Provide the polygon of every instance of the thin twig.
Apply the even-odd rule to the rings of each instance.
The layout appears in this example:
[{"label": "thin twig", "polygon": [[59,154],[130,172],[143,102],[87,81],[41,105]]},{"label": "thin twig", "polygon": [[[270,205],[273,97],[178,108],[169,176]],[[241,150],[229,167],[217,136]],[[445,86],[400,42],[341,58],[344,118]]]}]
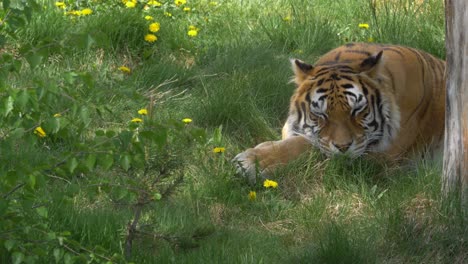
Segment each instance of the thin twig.
[{"label": "thin twig", "polygon": [[7,193],[3,195],[3,196],[4,199],[9,198],[7,197],[11,195],[19,189],[23,187],[26,184],[24,183],[20,183]]}]

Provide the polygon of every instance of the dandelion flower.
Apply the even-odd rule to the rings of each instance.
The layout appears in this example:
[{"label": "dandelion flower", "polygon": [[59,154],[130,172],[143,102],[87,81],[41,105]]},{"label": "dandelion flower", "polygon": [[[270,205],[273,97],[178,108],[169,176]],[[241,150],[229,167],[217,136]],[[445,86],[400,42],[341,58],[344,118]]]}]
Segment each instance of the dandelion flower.
[{"label": "dandelion flower", "polygon": [[154,0],[149,0],[147,4],[152,6],[156,6],[159,7],[163,5],[159,2]]},{"label": "dandelion flower", "polygon": [[185,4],[186,4],[186,0],[174,0],[175,5],[178,6]]},{"label": "dandelion flower", "polygon": [[143,115],[147,115],[148,113],[147,109],[143,109],[145,108],[141,109],[138,111],[138,114]]},{"label": "dandelion flower", "polygon": [[194,30],[198,31],[199,30],[196,26],[192,25],[190,25],[188,29],[190,30]]},{"label": "dandelion flower", "polygon": [[35,134],[42,138],[46,137],[46,134],[42,127],[39,126],[35,128],[34,133]]},{"label": "dandelion flower", "polygon": [[276,188],[278,187],[278,183],[274,181],[266,179],[263,184],[264,187],[267,188],[271,188],[269,187]]},{"label": "dandelion flower", "polygon": [[134,118],[130,121],[133,123],[140,123],[144,121],[140,118]]},{"label": "dandelion flower", "polygon": [[121,66],[117,69],[124,73],[130,74],[131,73],[131,69],[125,66]]},{"label": "dandelion flower", "polygon": [[93,12],[93,10],[89,8],[84,8],[86,9],[81,10],[81,15],[85,16],[88,15],[92,14]]},{"label": "dandelion flower", "polygon": [[157,22],[153,22],[155,23],[151,23],[149,26],[149,31],[155,33],[153,32],[158,32],[160,29],[160,24]]},{"label": "dandelion flower", "polygon": [[182,122],[186,124],[188,124],[192,122],[192,119],[188,118],[184,118],[183,120],[182,118]]},{"label": "dandelion flower", "polygon": [[256,192],[254,191],[250,191],[248,195],[248,199],[252,201],[254,201],[256,198]]},{"label": "dandelion flower", "polygon": [[157,36],[153,34],[147,34],[147,36],[146,34],[144,38],[145,40],[146,41],[152,43],[156,41],[157,40]]},{"label": "dandelion flower", "polygon": [[82,11],[74,10],[72,10],[67,13],[67,14],[71,15],[80,16],[82,15]]},{"label": "dandelion flower", "polygon": [[168,17],[172,17],[172,14],[168,12],[164,12],[164,15]]},{"label": "dandelion flower", "polygon": [[63,2],[55,2],[55,6],[59,8],[64,9],[66,8],[66,4]]},{"label": "dandelion flower", "polygon": [[369,24],[365,23],[361,23],[357,26],[360,28],[364,29],[368,29],[369,28]]},{"label": "dandelion flower", "polygon": [[211,6],[217,6],[218,4],[218,2],[213,1],[208,4]]},{"label": "dandelion flower", "polygon": [[289,16],[287,16],[283,18],[283,21],[288,22],[292,21],[291,20],[291,17]]},{"label": "dandelion flower", "polygon": [[196,37],[198,33],[196,30],[189,30],[187,34],[188,34],[188,36],[192,37]]},{"label": "dandelion flower", "polygon": [[151,16],[148,15],[144,17],[146,21],[147,20],[150,21],[155,19]]},{"label": "dandelion flower", "polygon": [[183,10],[185,12],[190,12],[191,10],[191,8],[189,7],[184,7]]},{"label": "dandelion flower", "polygon": [[136,3],[128,1],[128,2],[125,4],[127,8],[135,8],[136,7]]},{"label": "dandelion flower", "polygon": [[58,118],[62,116],[60,113],[57,113],[53,115],[53,117]]},{"label": "dandelion flower", "polygon": [[213,150],[214,153],[224,153],[225,152],[225,148],[223,147],[215,147]]}]

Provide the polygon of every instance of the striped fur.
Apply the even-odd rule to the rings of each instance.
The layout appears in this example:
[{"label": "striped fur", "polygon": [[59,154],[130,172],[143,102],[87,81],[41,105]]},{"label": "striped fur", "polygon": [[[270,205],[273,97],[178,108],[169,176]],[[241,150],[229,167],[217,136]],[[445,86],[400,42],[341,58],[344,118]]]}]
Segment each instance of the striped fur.
[{"label": "striped fur", "polygon": [[401,46],[358,43],[352,43],[337,48],[324,55],[313,65],[297,60],[291,60],[295,75],[293,80],[298,87],[291,99],[289,115],[283,128],[282,140],[274,142],[265,142],[240,154],[236,158],[240,163],[240,169],[248,169],[258,160],[262,169],[271,168],[295,158],[293,155],[284,155],[295,149],[306,151],[311,147],[316,147],[328,155],[345,153],[351,156],[358,156],[368,153],[383,153],[392,157],[401,157],[413,150],[418,150],[432,142],[442,142],[445,112],[445,83],[444,78],[445,62],[425,52],[415,49]]}]

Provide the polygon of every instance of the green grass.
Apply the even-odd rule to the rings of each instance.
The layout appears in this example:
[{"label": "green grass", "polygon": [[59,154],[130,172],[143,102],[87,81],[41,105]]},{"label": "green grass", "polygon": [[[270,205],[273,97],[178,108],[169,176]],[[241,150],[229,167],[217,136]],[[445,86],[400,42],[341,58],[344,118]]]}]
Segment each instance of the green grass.
[{"label": "green grass", "polygon": [[[282,125],[287,115],[289,99],[295,87],[288,83],[292,74],[288,59],[295,57],[312,62],[325,52],[348,41],[367,41],[371,36],[376,42],[400,44],[420,48],[444,58],[444,12],[442,1],[430,0],[419,6],[407,0],[382,1],[374,8],[366,1],[356,0],[334,1],[265,0],[261,1],[220,1],[215,8],[206,1],[187,1],[193,13],[174,10],[174,19],[163,16],[162,9],[153,14],[161,24],[158,41],[151,45],[142,41],[148,25],[140,12],[102,1],[88,3],[95,11],[92,15],[71,20],[50,3],[48,8],[34,15],[29,26],[18,32],[20,38],[6,45],[14,51],[27,44],[44,45],[49,58],[33,71],[24,66],[21,74],[9,78],[12,87],[32,87],[42,82],[60,85],[69,80],[69,72],[84,74],[74,78],[75,89],[71,91],[85,105],[111,107],[100,114],[90,113],[94,130],[118,126],[133,117],[135,111],[152,103],[158,120],[192,118],[194,125],[206,129],[210,138],[215,129],[222,126],[224,154],[215,156],[211,151],[213,143],[190,150],[184,170],[185,181],[170,198],[150,205],[143,212],[140,230],[160,237],[142,235],[135,240],[132,259],[136,263],[460,263],[468,261],[468,229],[459,212],[445,209],[440,187],[441,164],[425,161],[420,161],[398,167],[390,167],[365,158],[352,161],[345,159],[328,160],[314,151],[280,170],[273,176],[279,183],[278,189],[267,190],[259,184],[252,186],[236,175],[230,161],[238,152],[266,140],[278,139]],[[57,232],[69,231],[72,239],[91,251],[98,246],[123,255],[126,227],[133,215],[131,209],[102,194],[89,183],[100,177],[118,178],[122,175],[109,175],[91,174],[71,177],[68,181],[49,179],[44,187],[36,192],[39,201],[47,201],[49,227]],[[52,142],[52,149],[18,148],[7,156],[0,156],[2,162],[13,163],[20,156],[39,163],[43,152],[67,149],[67,142]],[[57,113],[68,104],[66,98],[44,108]],[[201,29],[196,39],[187,37],[187,27],[193,23]],[[87,33],[95,42],[90,48],[79,43]],[[130,75],[120,74],[117,69],[122,64],[133,69]],[[250,190],[257,191],[257,199],[251,202],[247,196]],[[358,29],[358,23],[369,23],[369,30]],[[86,85],[88,76],[94,81],[93,87]],[[40,259],[40,263],[51,263],[52,259]]]}]

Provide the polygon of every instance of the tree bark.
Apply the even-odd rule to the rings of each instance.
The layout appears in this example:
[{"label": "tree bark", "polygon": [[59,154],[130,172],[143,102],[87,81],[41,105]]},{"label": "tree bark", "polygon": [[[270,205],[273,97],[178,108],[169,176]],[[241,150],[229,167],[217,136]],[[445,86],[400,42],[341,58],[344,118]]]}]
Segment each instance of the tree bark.
[{"label": "tree bark", "polygon": [[445,194],[455,193],[460,196],[460,200],[465,211],[468,212],[468,102],[468,43],[466,38],[468,33],[468,0],[445,0],[446,26],[446,52],[447,50],[446,84],[447,90],[446,95],[446,110],[443,173],[443,178],[442,189]]}]

